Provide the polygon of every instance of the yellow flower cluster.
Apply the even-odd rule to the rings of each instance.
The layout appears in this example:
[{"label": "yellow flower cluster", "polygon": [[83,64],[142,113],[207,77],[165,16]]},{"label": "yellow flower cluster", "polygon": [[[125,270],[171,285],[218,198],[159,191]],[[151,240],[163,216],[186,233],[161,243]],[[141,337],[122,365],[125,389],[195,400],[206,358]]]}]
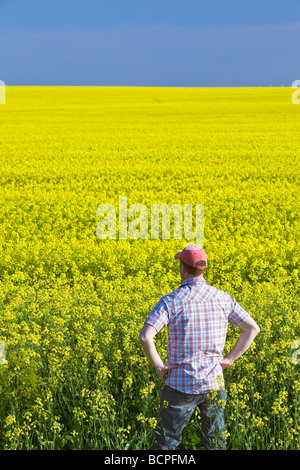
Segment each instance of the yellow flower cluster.
[{"label": "yellow flower cluster", "polygon": [[[69,87],[7,87],[7,104],[1,107],[0,282],[0,339],[5,345],[5,361],[1,352],[0,375],[0,447],[7,449],[150,449],[157,420],[156,414],[161,384],[140,347],[138,334],[147,316],[160,297],[176,289],[181,282],[174,254],[192,240],[174,238],[172,216],[170,239],[147,239],[99,238],[95,230],[100,219],[96,214],[98,205],[111,204],[118,212],[119,196],[127,196],[128,206],[143,204],[150,212],[152,204],[204,205],[204,248],[209,256],[205,278],[208,283],[231,294],[256,320],[261,329],[251,349],[223,373],[228,396],[225,408],[227,444],[231,449],[300,449],[300,380],[297,350],[292,347],[300,337],[299,286],[299,173],[300,137],[295,127],[300,109],[291,103],[290,90],[283,88],[212,89]],[[183,436],[182,449],[200,448],[201,440],[196,421],[191,420]],[[167,332],[164,328],[156,338],[156,347],[166,362]],[[234,346],[240,331],[229,326],[224,356]]]}]

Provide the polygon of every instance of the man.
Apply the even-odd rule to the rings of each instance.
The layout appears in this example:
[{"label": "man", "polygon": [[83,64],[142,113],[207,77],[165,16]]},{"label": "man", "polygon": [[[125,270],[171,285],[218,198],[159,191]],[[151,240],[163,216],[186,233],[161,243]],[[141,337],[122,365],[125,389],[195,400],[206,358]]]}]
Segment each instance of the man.
[{"label": "man", "polygon": [[[162,297],[150,313],[139,335],[139,340],[144,351],[164,385],[161,394],[160,418],[156,433],[155,450],[174,450],[181,442],[182,432],[196,408],[200,410],[200,418],[204,449],[225,449],[224,404],[227,396],[224,385],[223,370],[231,366],[249,347],[260,330],[257,324],[245,310],[227,293],[207,284],[203,274],[207,266],[207,256],[203,249],[195,245],[189,245],[181,252],[176,254],[175,259],[180,259],[180,274],[182,282],[179,288],[173,292]],[[164,326],[168,326],[168,343],[167,348],[168,364],[163,363],[156,349],[153,338]],[[225,358],[222,354],[227,332],[228,323],[241,329],[241,334],[234,348]]]}]

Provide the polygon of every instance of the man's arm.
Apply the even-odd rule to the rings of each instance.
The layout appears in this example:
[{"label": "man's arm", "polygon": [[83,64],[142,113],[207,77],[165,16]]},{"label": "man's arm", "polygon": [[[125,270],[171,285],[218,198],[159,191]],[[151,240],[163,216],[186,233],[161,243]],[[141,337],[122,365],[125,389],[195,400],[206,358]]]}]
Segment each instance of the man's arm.
[{"label": "man's arm", "polygon": [[237,326],[242,330],[239,338],[235,346],[228,355],[221,360],[220,363],[223,369],[230,367],[236,360],[244,354],[244,353],[250,346],[256,336],[260,332],[260,328],[252,318],[253,317],[249,316]]},{"label": "man's arm", "polygon": [[175,364],[172,365],[164,364],[158,352],[157,352],[153,338],[157,334],[157,330],[151,325],[147,323],[145,323],[139,334],[139,340],[144,351],[151,363],[155,368],[157,374],[164,384],[169,371],[179,366]]}]

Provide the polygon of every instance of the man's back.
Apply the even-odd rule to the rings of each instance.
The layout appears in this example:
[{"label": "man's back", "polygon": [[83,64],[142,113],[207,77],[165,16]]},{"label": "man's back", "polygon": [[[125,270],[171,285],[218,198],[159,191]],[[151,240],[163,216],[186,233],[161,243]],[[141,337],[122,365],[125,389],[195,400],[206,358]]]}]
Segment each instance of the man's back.
[{"label": "man's back", "polygon": [[218,390],[223,384],[223,374],[220,362],[225,343],[228,324],[229,321],[234,327],[246,319],[248,313],[227,293],[207,284],[206,280],[202,277],[193,277],[183,281],[179,288],[170,294],[163,296],[153,309],[146,321],[158,331],[167,325],[168,329],[168,346],[167,351],[169,364],[179,364],[179,368],[174,368],[167,376],[165,384],[179,391],[190,394],[208,393],[212,389]]},{"label": "man's back", "polygon": [[[224,403],[227,394],[224,385],[223,370],[229,367],[245,353],[260,330],[257,324],[245,310],[227,293],[207,284],[203,276],[207,266],[207,256],[203,249],[195,245],[188,245],[180,252],[175,254],[174,259],[179,261],[179,270],[182,283],[176,291],[162,297],[150,313],[138,337],[143,349],[164,385],[161,391],[159,421],[156,433],[154,450],[173,450],[180,444],[183,430],[196,408],[200,411],[203,444],[206,449],[225,449],[225,439]],[[168,326],[168,364],[164,363],[156,349],[154,341],[155,336],[164,326]],[[237,343],[224,358],[222,354],[226,337],[228,322],[241,330]],[[216,390],[216,394],[211,394],[210,390]]]}]

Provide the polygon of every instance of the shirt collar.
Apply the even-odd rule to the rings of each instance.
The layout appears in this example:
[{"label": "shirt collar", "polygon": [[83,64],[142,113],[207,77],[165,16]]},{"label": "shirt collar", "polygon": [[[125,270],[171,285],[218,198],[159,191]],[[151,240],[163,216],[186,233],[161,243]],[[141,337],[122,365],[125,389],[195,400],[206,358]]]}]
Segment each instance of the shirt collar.
[{"label": "shirt collar", "polygon": [[207,285],[207,281],[202,277],[191,277],[193,278],[189,278],[183,281],[181,284],[182,285],[198,283],[206,283]]}]

